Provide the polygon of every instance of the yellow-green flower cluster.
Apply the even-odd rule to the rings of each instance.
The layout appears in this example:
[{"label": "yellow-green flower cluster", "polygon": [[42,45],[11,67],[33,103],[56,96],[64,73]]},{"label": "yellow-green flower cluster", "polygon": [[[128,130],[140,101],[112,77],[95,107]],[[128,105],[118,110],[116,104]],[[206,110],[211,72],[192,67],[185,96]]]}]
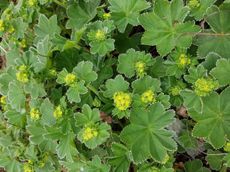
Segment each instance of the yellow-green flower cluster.
[{"label": "yellow-green flower cluster", "polygon": [[6,104],[7,106],[6,97],[7,96],[1,96],[0,101],[1,106],[3,111],[6,111],[7,107]]},{"label": "yellow-green flower cluster", "polygon": [[63,114],[63,112],[61,106],[60,105],[58,106],[54,109],[53,116],[57,119],[61,118]]},{"label": "yellow-green flower cluster", "polygon": [[26,48],[27,44],[26,46],[26,40],[25,39],[21,39],[23,40],[19,41],[19,46],[22,48]]},{"label": "yellow-green flower cluster", "polygon": [[227,142],[224,147],[224,151],[229,152],[230,152],[230,142]]},{"label": "yellow-green flower cluster", "polygon": [[57,72],[56,69],[50,69],[49,71],[49,75],[52,76],[57,76]]},{"label": "yellow-green flower cluster", "polygon": [[115,107],[121,111],[125,111],[126,110],[130,107],[132,99],[131,101],[131,97],[130,94],[122,92],[116,92],[113,97],[114,101]]},{"label": "yellow-green flower cluster", "polygon": [[183,68],[191,64],[191,61],[186,54],[181,54],[179,57],[178,62],[178,66],[182,68]]},{"label": "yellow-green flower cluster", "polygon": [[37,1],[38,0],[28,0],[28,6],[32,7],[36,5]]},{"label": "yellow-green flower cluster", "polygon": [[95,128],[91,127],[86,127],[83,132],[83,140],[86,141],[87,141],[98,136],[98,132]]},{"label": "yellow-green flower cluster", "polygon": [[33,172],[34,171],[30,163],[28,162],[29,163],[25,163],[23,166],[23,171],[26,172]]},{"label": "yellow-green flower cluster", "polygon": [[166,154],[166,155],[161,163],[164,164],[166,164],[169,160],[170,158],[168,154]]},{"label": "yellow-green flower cluster", "polygon": [[4,24],[4,22],[1,18],[0,21],[0,30],[2,33],[5,29]]},{"label": "yellow-green flower cluster", "polygon": [[138,61],[137,63],[136,61],[135,67],[137,75],[137,76],[141,77],[145,75],[146,64],[144,62]]},{"label": "yellow-green flower cluster", "polygon": [[195,91],[198,96],[205,96],[207,95],[218,87],[218,83],[217,82],[212,80],[213,79],[199,78],[195,83]]},{"label": "yellow-green flower cluster", "polygon": [[65,80],[64,78],[65,82],[65,84],[69,86],[70,86],[75,82],[77,78],[75,77],[77,76],[71,73],[69,73],[65,76]]},{"label": "yellow-green flower cluster", "polygon": [[32,108],[30,112],[30,116],[32,120],[38,120],[40,117],[40,111],[38,109],[34,108]]},{"label": "yellow-green flower cluster", "polygon": [[176,85],[178,86],[175,86],[170,89],[170,93],[174,96],[175,96],[179,95],[181,90],[182,90],[180,86]]},{"label": "yellow-green flower cluster", "polygon": [[25,65],[21,65],[19,68],[17,74],[16,72],[16,76],[17,80],[23,83],[27,83],[29,80],[28,67]]},{"label": "yellow-green flower cluster", "polygon": [[102,17],[103,17],[103,19],[107,20],[111,18],[111,14],[109,13],[104,13]]},{"label": "yellow-green flower cluster", "polygon": [[148,90],[144,92],[141,96],[141,101],[144,103],[154,103],[156,101],[154,92],[152,90]]},{"label": "yellow-green flower cluster", "polygon": [[189,7],[192,8],[197,8],[201,5],[200,4],[199,0],[190,0],[188,4]]},{"label": "yellow-green flower cluster", "polygon": [[104,41],[106,38],[106,34],[104,30],[100,30],[100,29],[96,31],[95,35],[95,39],[98,41]]}]

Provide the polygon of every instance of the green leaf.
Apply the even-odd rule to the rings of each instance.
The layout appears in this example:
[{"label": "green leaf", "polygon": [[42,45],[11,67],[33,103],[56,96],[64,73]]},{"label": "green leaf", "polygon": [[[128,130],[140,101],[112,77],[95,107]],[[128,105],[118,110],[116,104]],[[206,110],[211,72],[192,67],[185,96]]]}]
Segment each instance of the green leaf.
[{"label": "green leaf", "polygon": [[34,144],[38,144],[42,143],[45,139],[43,136],[45,133],[46,132],[43,126],[40,125],[42,124],[35,124],[31,125],[27,125],[27,129],[30,135],[29,138],[30,142]]},{"label": "green leaf", "polygon": [[201,97],[198,96],[194,91],[186,89],[186,90],[181,91],[180,94],[183,97],[184,103],[183,103],[185,107],[186,107],[188,111],[190,110],[194,110],[198,112],[202,112],[203,108],[203,102],[201,98]]},{"label": "green leaf", "polygon": [[68,162],[70,161],[60,161],[61,166],[62,164],[67,170],[68,168],[68,172],[73,172],[80,171],[85,168],[85,163],[84,163],[80,161]]},{"label": "green leaf", "polygon": [[9,84],[11,81],[16,79],[16,74],[15,76],[16,71],[13,67],[9,67],[5,72],[0,74],[0,92],[2,95],[6,95],[8,91],[9,87]]},{"label": "green leaf", "polygon": [[104,96],[110,98],[112,98],[114,94],[115,93],[121,91],[126,91],[129,87],[129,83],[126,81],[124,79],[122,75],[118,75],[113,79],[111,79],[107,80],[105,85],[106,87],[106,91],[104,91]]},{"label": "green leaf", "polygon": [[88,90],[84,85],[84,81],[80,81],[78,82],[74,85],[70,87],[67,91],[66,95],[68,99],[72,104],[72,102],[79,103],[81,100],[80,96],[81,94],[85,94],[89,91]]},{"label": "green leaf", "polygon": [[89,172],[109,172],[110,170],[110,166],[101,163],[101,158],[100,160],[99,155],[98,157],[97,155],[93,157],[92,161],[88,162],[86,167],[86,171]]},{"label": "green leaf", "polygon": [[31,95],[31,98],[36,99],[39,97],[44,97],[46,94],[44,87],[45,86],[41,83],[39,83],[36,81],[37,80],[31,79],[29,83],[25,85],[24,89],[26,93]]},{"label": "green leaf", "polygon": [[50,54],[51,47],[51,43],[49,37],[50,36],[46,36],[46,37],[37,43],[36,46],[37,49],[35,50],[37,54],[35,57],[34,61],[32,65],[32,66],[34,69],[36,73],[38,73],[45,69],[47,67],[48,59],[48,58]]},{"label": "green leaf", "polygon": [[6,118],[7,118],[8,122],[9,123],[13,125],[19,126],[20,127],[24,127],[26,120],[26,116],[25,114],[21,114],[15,111],[11,110],[9,112],[8,110],[5,114]]},{"label": "green leaf", "polygon": [[10,104],[12,108],[18,111],[20,111],[25,107],[25,103],[26,99],[23,89],[20,84],[19,84],[16,82],[11,82],[9,85],[9,89],[8,94],[7,96]]},{"label": "green leaf", "polygon": [[203,98],[203,110],[198,117],[198,115],[197,115],[195,120],[197,121],[196,125],[194,127],[192,134],[196,137],[203,137],[216,149],[222,148],[224,145],[227,139],[230,139],[230,127],[229,129],[230,121],[230,107],[228,101],[229,103],[230,93],[230,87],[227,87],[219,96],[217,93],[213,93],[209,96]]},{"label": "green leaf", "polygon": [[98,109],[91,109],[89,105],[85,104],[86,105],[83,105],[82,109],[82,113],[80,113],[80,112],[76,114],[76,122],[77,126],[83,126],[92,122],[94,123],[100,121],[100,113]]},{"label": "green leaf", "polygon": [[130,49],[124,54],[120,54],[118,58],[118,62],[117,71],[122,74],[125,74],[126,77],[130,78],[134,76],[136,72],[135,64],[138,62],[141,62],[145,64],[147,68],[154,64],[151,56],[150,54],[145,54],[145,52],[135,51],[134,49]]},{"label": "green leaf", "polygon": [[62,159],[66,158],[67,161],[72,162],[73,162],[73,156],[76,155],[77,151],[74,141],[74,135],[75,137],[74,133],[70,132],[64,135],[62,135],[61,140],[60,138],[59,143],[56,149],[57,149],[57,153],[59,158]]},{"label": "green leaf", "polygon": [[158,53],[162,56],[164,56],[171,52],[175,47],[187,48],[191,45],[193,36],[201,29],[192,22],[183,22],[188,13],[188,8],[184,6],[182,0],[174,0],[170,2],[167,0],[156,0],[154,8],[154,12],[144,14],[140,18],[140,22],[143,26],[145,30],[144,34],[142,38],[142,44],[149,45],[156,45]]},{"label": "green leaf", "polygon": [[133,92],[136,93],[142,94],[143,93],[148,90],[151,90],[155,92],[160,92],[161,90],[160,86],[161,84],[159,80],[151,77],[152,76],[145,76],[145,77],[138,79],[133,82],[132,83]]},{"label": "green leaf", "polygon": [[54,107],[54,106],[47,97],[42,103],[40,107],[40,111],[42,115],[41,117],[42,123],[44,123],[46,125],[50,126],[55,124],[55,119],[53,115]]},{"label": "green leaf", "polygon": [[21,165],[17,160],[13,159],[4,156],[0,158],[0,166],[6,168],[4,169],[8,171],[6,172],[21,172]]},{"label": "green leaf", "polygon": [[220,9],[216,6],[212,6],[212,7],[208,9],[206,19],[207,23],[209,24],[211,28],[211,32],[207,32],[198,36],[198,39],[196,44],[198,45],[198,56],[203,58],[207,56],[210,52],[214,52],[218,54],[223,58],[230,58],[230,52],[228,48],[230,47],[230,32],[229,21],[230,15],[229,11],[230,5],[225,7],[229,9]]},{"label": "green leaf", "polygon": [[23,23],[23,18],[20,17],[12,20],[12,24],[15,29],[15,30],[14,34],[17,39],[24,38],[24,34],[26,33],[26,28],[27,30],[28,24],[24,22]]},{"label": "green leaf", "polygon": [[195,8],[191,8],[191,16],[194,16],[196,20],[201,20],[209,7],[213,5],[216,1],[217,0],[208,0],[202,1],[204,0],[199,0],[199,5],[200,3],[199,7]]},{"label": "green leaf", "polygon": [[172,139],[173,133],[164,128],[173,122],[174,118],[173,119],[174,113],[171,111],[165,111],[164,106],[159,103],[155,103],[148,108],[150,109],[145,109],[139,108],[132,111],[130,119],[131,124],[125,127],[122,131],[120,136],[122,141],[126,143],[131,149],[134,161],[137,163],[139,163],[149,158],[152,158],[158,162],[162,162],[167,155],[167,151],[176,151],[177,146],[174,140]]},{"label": "green leaf", "polygon": [[99,42],[98,41],[94,41],[90,42],[91,49],[90,50],[92,54],[97,54],[97,52],[100,56],[104,56],[107,52],[113,51],[115,47],[114,48],[114,44],[115,40],[110,38]]},{"label": "green leaf", "polygon": [[119,31],[123,33],[125,30],[128,24],[134,25],[135,26],[139,24],[138,19],[140,12],[150,7],[150,4],[144,0],[129,0],[125,1],[121,0],[109,0],[110,6],[109,8],[112,13],[112,18],[115,22],[116,26],[117,26]]},{"label": "green leaf", "polygon": [[100,2],[99,0],[96,0],[92,2],[80,2],[77,4],[72,4],[67,7],[67,15],[69,18],[69,20],[67,22],[66,27],[70,29],[80,29],[91,20],[96,16],[97,12],[97,8]]},{"label": "green leaf", "polygon": [[185,164],[185,172],[195,172],[193,171],[200,172],[210,172],[210,170],[205,167],[203,167],[202,161],[197,159],[196,159],[192,161],[187,161]]},{"label": "green leaf", "polygon": [[229,78],[230,70],[230,60],[224,59],[219,59],[216,64],[216,67],[210,71],[211,75],[215,77],[219,82],[219,84],[224,85],[230,84],[230,76]]},{"label": "green leaf", "polygon": [[113,156],[109,158],[109,162],[112,166],[113,165],[114,172],[128,172],[130,164],[130,155],[129,155],[130,153],[128,149],[123,145],[118,143],[113,143],[111,148],[113,153]]},{"label": "green leaf", "polygon": [[75,73],[77,77],[81,79],[82,80],[86,81],[86,83],[88,83],[96,80],[97,78],[97,73],[93,71],[93,63],[92,63],[88,61],[83,61],[79,63],[78,64],[73,70],[73,73]]},{"label": "green leaf", "polygon": [[216,151],[208,150],[206,158],[206,160],[210,166],[211,168],[212,169],[218,171],[220,170],[222,165],[224,154],[223,155],[220,151]]},{"label": "green leaf", "polygon": [[50,36],[48,37],[53,38],[55,34],[60,34],[61,30],[57,23],[57,16],[55,15],[52,16],[48,19],[44,14],[40,14],[38,21],[38,23],[35,28],[35,33],[37,37],[38,40],[40,40],[47,36]]}]

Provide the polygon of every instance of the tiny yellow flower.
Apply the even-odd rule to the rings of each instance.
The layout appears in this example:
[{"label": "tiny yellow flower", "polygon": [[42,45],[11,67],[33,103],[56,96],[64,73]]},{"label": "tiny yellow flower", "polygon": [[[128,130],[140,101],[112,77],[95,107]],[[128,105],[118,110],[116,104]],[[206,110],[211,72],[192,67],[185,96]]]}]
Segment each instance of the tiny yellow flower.
[{"label": "tiny yellow flower", "polygon": [[26,41],[27,40],[23,39],[19,42],[20,47],[25,48],[26,48],[27,44],[26,46]]},{"label": "tiny yellow flower", "polygon": [[61,106],[60,105],[56,107],[53,113],[53,116],[57,119],[61,118],[63,114],[63,112]]},{"label": "tiny yellow flower", "polygon": [[29,68],[25,65],[20,65],[22,66],[19,66],[18,70],[23,72],[27,70]]},{"label": "tiny yellow flower", "polygon": [[27,83],[29,81],[28,74],[29,73],[25,72],[20,71],[16,73],[16,76],[17,80],[23,83]]},{"label": "tiny yellow flower", "polygon": [[30,164],[33,164],[33,161],[32,160],[28,160],[29,165]]},{"label": "tiny yellow flower", "polygon": [[230,152],[230,142],[227,142],[225,146],[224,147],[224,151],[229,152]]},{"label": "tiny yellow flower", "polygon": [[2,96],[0,99],[0,103],[3,105],[6,105],[6,96]]},{"label": "tiny yellow flower", "polygon": [[[40,111],[38,109],[34,108],[32,108],[30,112],[30,116],[32,120],[38,120],[40,117]],[[29,161],[30,161],[30,160],[29,159]]]},{"label": "tiny yellow flower", "polygon": [[148,90],[144,92],[141,96],[141,101],[144,103],[154,103],[156,101],[154,92],[152,90]]},{"label": "tiny yellow flower", "polygon": [[15,29],[11,24],[8,30],[8,31],[10,34],[14,32],[15,30]]},{"label": "tiny yellow flower", "polygon": [[211,79],[199,78],[201,79],[198,79],[195,83],[195,91],[198,96],[205,96],[207,95],[218,87],[218,83],[215,81],[214,81]]},{"label": "tiny yellow flower", "polygon": [[144,62],[138,61],[135,65],[136,72],[139,77],[141,77],[145,75],[145,71],[146,65]]},{"label": "tiny yellow flower", "polygon": [[97,30],[96,34],[95,35],[96,40],[98,41],[102,41],[106,39],[106,35],[105,31],[101,30]]},{"label": "tiny yellow flower", "polygon": [[161,163],[164,164],[166,164],[169,160],[170,158],[168,154],[166,154],[166,155]]},{"label": "tiny yellow flower", "polygon": [[199,0],[190,0],[188,4],[189,7],[192,8],[196,8],[200,7],[200,3]]},{"label": "tiny yellow flower", "polygon": [[179,56],[178,65],[179,67],[184,68],[186,66],[191,64],[191,60],[184,54],[182,54]]},{"label": "tiny yellow flower", "polygon": [[36,5],[36,0],[28,0],[28,4],[31,8],[32,7]]},{"label": "tiny yellow flower", "polygon": [[23,167],[24,172],[33,172],[33,170],[29,163],[25,163]]},{"label": "tiny yellow flower", "polygon": [[86,141],[87,141],[93,138],[98,136],[98,132],[95,128],[87,127],[84,129],[83,136],[83,140]]},{"label": "tiny yellow flower", "polygon": [[174,96],[176,96],[180,94],[181,88],[179,86],[175,86],[170,89],[170,93]]},{"label": "tiny yellow flower", "polygon": [[51,76],[56,76],[57,75],[57,71],[55,69],[51,69],[50,68],[49,73]]},{"label": "tiny yellow flower", "polygon": [[103,16],[104,19],[107,20],[111,18],[111,14],[109,13],[104,13]]},{"label": "tiny yellow flower", "polygon": [[70,85],[69,86],[73,84],[76,80],[76,75],[69,73],[65,76],[65,80],[64,78],[66,85]]},{"label": "tiny yellow flower", "polygon": [[4,25],[4,21],[0,19],[0,31],[3,32],[5,30]]},{"label": "tiny yellow flower", "polygon": [[121,111],[125,111],[126,110],[130,107],[131,103],[131,98],[130,94],[122,92],[116,92],[113,97],[114,101],[115,107]]}]

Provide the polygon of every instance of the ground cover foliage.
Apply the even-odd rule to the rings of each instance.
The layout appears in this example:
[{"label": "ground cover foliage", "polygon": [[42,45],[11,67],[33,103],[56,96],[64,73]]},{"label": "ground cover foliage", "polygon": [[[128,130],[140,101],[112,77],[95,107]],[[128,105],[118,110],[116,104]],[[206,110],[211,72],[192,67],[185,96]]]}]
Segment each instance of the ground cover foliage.
[{"label": "ground cover foliage", "polygon": [[58,171],[81,172],[183,172],[192,172],[227,171],[230,166],[230,50],[230,0],[67,0],[0,0],[1,15],[0,24],[0,49],[1,53],[0,58],[1,65],[0,78],[0,165],[2,171],[13,172],[54,172]]}]

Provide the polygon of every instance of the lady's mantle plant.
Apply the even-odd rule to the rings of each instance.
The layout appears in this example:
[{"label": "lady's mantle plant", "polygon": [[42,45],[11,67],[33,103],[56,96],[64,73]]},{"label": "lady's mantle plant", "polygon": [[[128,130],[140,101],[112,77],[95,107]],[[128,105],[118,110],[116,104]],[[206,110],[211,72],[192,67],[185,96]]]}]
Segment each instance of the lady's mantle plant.
[{"label": "lady's mantle plant", "polygon": [[130,171],[141,172],[170,172],[227,171],[230,166],[230,63],[229,59],[230,55],[230,0],[67,0],[0,0],[1,15],[0,22],[0,68],[0,167],[6,172],[50,172],[54,171],[85,172],[126,172]]}]

